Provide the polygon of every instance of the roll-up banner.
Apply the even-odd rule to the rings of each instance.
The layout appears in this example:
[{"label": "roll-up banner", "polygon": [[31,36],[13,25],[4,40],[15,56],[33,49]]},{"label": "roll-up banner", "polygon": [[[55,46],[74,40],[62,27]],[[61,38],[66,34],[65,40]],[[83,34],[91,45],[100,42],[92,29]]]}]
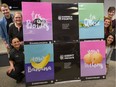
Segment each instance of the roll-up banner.
[{"label": "roll-up banner", "polygon": [[105,41],[81,41],[80,44],[80,58],[81,74],[81,79],[83,80],[98,79],[105,79],[106,73],[106,64],[105,51],[106,47],[105,49]]},{"label": "roll-up banner", "polygon": [[23,22],[23,29],[24,37],[24,41],[38,41],[51,40],[53,39],[52,34],[52,7],[51,3],[47,3],[45,2],[41,3],[37,2],[22,2],[22,6]]},{"label": "roll-up banner", "polygon": [[80,80],[80,62],[79,43],[77,42],[74,43],[74,42],[70,43],[55,43],[54,46],[54,56],[55,60],[54,58],[55,72],[55,81],[57,82],[61,81],[76,80]]},{"label": "roll-up banner", "polygon": [[79,39],[79,35],[78,37],[79,33],[78,20],[78,4],[75,4],[71,3],[73,4],[69,4],[65,3],[67,4],[57,3],[59,4],[52,4],[52,8],[53,22],[53,40],[56,42],[71,42]]},{"label": "roll-up banner", "polygon": [[28,85],[33,85],[42,84],[53,83],[54,81],[54,57],[53,48],[53,44],[39,44],[37,45],[24,45],[25,55],[25,67],[26,83]]},{"label": "roll-up banner", "polygon": [[79,6],[79,39],[100,39],[104,38],[104,14],[103,3],[80,3],[78,4]]}]

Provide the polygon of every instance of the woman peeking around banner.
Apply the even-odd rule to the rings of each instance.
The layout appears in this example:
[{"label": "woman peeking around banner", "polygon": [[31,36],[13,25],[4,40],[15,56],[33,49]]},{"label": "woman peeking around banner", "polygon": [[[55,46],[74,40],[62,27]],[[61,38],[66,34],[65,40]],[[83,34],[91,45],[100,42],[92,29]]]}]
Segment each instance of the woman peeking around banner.
[{"label": "woman peeking around banner", "polygon": [[108,8],[107,13],[109,15],[107,15],[112,21],[115,14],[115,8],[116,7],[112,6]]},{"label": "woman peeking around banner", "polygon": [[112,22],[110,18],[108,17],[104,17],[104,30],[105,34],[104,32],[105,36],[105,37],[110,33],[112,32],[112,28],[111,24]]},{"label": "woman peeking around banner", "polygon": [[106,37],[106,74],[108,71],[109,65],[112,53],[114,48],[115,42],[115,35],[111,33],[109,33]]},{"label": "woman peeking around banner", "polygon": [[112,27],[112,31],[114,34],[115,31],[115,27],[114,29],[113,24],[115,20],[114,15],[115,17],[115,12],[116,10],[114,6],[110,6],[107,11],[107,16],[104,17],[109,17],[111,21]]},{"label": "woman peeking around banner", "polygon": [[9,39],[10,41],[9,40],[10,44],[13,37],[17,37],[20,41],[21,44],[23,44],[23,32],[22,19],[22,14],[20,12],[16,12],[15,11],[13,20],[14,22],[10,25],[9,30]]},{"label": "woman peeking around banner", "polygon": [[23,79],[25,75],[23,75],[25,74],[21,72],[24,71],[24,55],[23,51],[24,51],[23,47],[20,43],[19,39],[16,37],[12,38],[12,39],[11,43],[12,47],[9,54],[10,55],[9,60],[10,66],[7,71],[7,75],[12,78],[16,80],[16,83],[18,83],[22,82]]}]

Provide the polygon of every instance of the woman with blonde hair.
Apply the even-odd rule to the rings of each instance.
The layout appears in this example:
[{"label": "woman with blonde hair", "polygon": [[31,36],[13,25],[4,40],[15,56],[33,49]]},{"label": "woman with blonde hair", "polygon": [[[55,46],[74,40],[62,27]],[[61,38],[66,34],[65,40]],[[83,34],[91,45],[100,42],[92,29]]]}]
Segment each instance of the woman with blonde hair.
[{"label": "woman with blonde hair", "polygon": [[112,32],[112,22],[110,18],[108,17],[104,17],[104,29],[105,37],[110,33]]},{"label": "woman with blonde hair", "polygon": [[22,45],[23,43],[23,29],[22,20],[22,16],[21,12],[15,12],[14,15],[13,22],[14,20],[13,24],[10,25],[9,30],[9,39],[11,44],[11,41],[13,37],[17,37],[21,42]]}]

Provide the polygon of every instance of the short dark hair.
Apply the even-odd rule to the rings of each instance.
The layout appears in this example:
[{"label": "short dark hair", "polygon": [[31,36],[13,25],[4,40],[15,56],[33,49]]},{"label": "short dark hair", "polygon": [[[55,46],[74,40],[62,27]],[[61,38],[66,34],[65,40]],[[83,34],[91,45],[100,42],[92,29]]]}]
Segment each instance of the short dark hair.
[{"label": "short dark hair", "polygon": [[20,41],[18,37],[14,36],[16,37],[13,37],[11,40],[11,44],[13,40],[14,39],[16,38]]},{"label": "short dark hair", "polygon": [[5,7],[9,8],[9,6],[5,3],[4,3],[0,5],[0,10],[1,12],[1,7],[4,7],[7,8]]},{"label": "short dark hair", "polygon": [[112,6],[108,8],[108,12],[110,12],[115,11],[115,7]]}]

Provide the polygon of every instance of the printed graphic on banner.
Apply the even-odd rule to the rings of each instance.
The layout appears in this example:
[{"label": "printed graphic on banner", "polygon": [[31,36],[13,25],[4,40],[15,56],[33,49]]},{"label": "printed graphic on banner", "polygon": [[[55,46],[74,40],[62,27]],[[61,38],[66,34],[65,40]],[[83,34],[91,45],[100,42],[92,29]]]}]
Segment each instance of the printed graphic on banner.
[{"label": "printed graphic on banner", "polygon": [[104,13],[103,4],[101,3],[79,3],[79,38],[82,39],[91,39],[100,38],[104,38]]},{"label": "printed graphic on banner", "polygon": [[79,44],[77,43],[55,43],[54,46],[54,52],[55,60],[54,58],[55,64],[55,80],[56,82],[59,81],[75,80],[80,79],[80,58],[79,53],[80,55],[79,51],[80,53],[79,48]]},{"label": "printed graphic on banner", "polygon": [[39,41],[48,40],[52,40],[52,12],[51,3],[45,3],[29,2],[23,2],[22,5],[23,23],[23,29],[24,37],[24,41]]},{"label": "printed graphic on banner", "polygon": [[54,57],[53,52],[53,44],[41,44],[37,45],[24,45],[25,55],[25,66],[26,82],[34,82],[41,81],[50,80],[54,80],[54,62],[53,55]]},{"label": "printed graphic on banner", "polygon": [[62,42],[62,41],[64,42],[69,41],[78,40],[78,32],[79,34],[78,30],[79,32],[78,19],[78,5],[76,4],[54,4],[52,5],[53,19],[53,27],[54,31],[53,36],[54,41],[58,42]]},{"label": "printed graphic on banner", "polygon": [[80,63],[81,67],[81,77],[94,76],[101,76],[106,74],[106,65],[105,50],[105,41],[82,41],[84,42],[80,42],[80,59],[81,57],[80,61],[81,65]]}]

